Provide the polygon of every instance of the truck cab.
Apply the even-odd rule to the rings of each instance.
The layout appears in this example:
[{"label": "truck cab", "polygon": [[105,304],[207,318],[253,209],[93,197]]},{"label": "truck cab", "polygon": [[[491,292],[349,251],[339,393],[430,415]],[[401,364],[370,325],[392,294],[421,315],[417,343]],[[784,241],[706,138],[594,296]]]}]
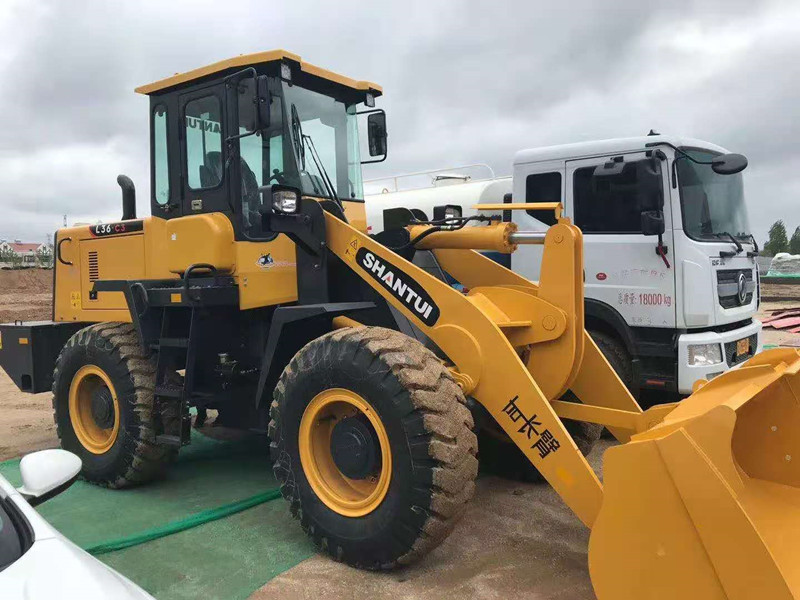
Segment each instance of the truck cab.
[{"label": "truck cab", "polygon": [[[757,249],[750,233],[741,174],[716,174],[711,165],[692,162],[691,158],[706,162],[728,153],[724,148],[699,140],[659,135],[571,144],[519,151],[513,164],[513,197],[527,202],[563,199],[565,213],[584,233],[585,246],[586,328],[613,337],[630,357],[633,369],[633,386],[688,394],[697,379],[709,379],[741,363],[761,349],[761,323],[754,318],[759,302]],[[527,245],[510,257],[513,270],[533,280],[538,280],[542,249]],[[643,229],[647,193],[663,196],[663,233],[658,237]],[[531,211],[513,211],[512,219],[523,229],[547,228],[549,214]]]},{"label": "truck cab", "polygon": [[[475,214],[474,205],[505,202],[526,203],[562,202],[564,212],[584,233],[586,325],[631,390],[651,389],[686,395],[698,379],[710,379],[742,363],[762,349],[760,322],[754,318],[759,304],[759,279],[755,260],[758,250],[750,233],[741,173],[718,174],[711,163],[729,155],[724,148],[704,141],[663,135],[586,142],[522,150],[514,158],[512,176],[480,180],[465,178],[458,184],[434,187],[368,195],[368,224],[374,234],[382,228],[382,209],[398,206],[416,207],[430,216],[433,205],[455,205],[464,215]],[[528,244],[510,255],[492,256],[533,282],[539,279],[543,248]],[[552,211],[508,210],[497,216],[515,222],[521,231],[544,230],[556,221]]]}]

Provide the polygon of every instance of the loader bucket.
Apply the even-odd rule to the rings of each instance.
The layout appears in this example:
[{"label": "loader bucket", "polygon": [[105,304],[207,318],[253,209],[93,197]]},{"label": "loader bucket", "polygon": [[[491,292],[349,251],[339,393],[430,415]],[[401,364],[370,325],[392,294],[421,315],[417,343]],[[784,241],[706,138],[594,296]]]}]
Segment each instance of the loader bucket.
[{"label": "loader bucket", "polygon": [[589,563],[592,580],[599,599],[763,599],[778,600],[800,598],[800,387],[800,352],[779,348],[756,356],[741,368],[726,373],[701,387],[654,427],[631,437],[631,442],[608,449],[604,459],[604,500],[590,536]]}]

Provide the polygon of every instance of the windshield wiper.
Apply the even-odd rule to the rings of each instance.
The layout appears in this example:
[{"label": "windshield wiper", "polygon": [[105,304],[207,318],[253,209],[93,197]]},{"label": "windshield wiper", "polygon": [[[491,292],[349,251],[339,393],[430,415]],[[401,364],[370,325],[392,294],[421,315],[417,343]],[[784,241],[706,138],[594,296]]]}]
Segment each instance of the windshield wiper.
[{"label": "windshield wiper", "polygon": [[715,237],[725,237],[729,238],[731,242],[736,246],[736,253],[724,252],[720,252],[720,256],[730,257],[742,253],[744,249],[740,242],[729,232],[725,231],[726,232],[722,232],[711,234]]},{"label": "windshield wiper", "polygon": [[[311,136],[303,133],[302,128],[302,124],[295,103],[291,105],[292,134],[295,139],[295,144],[298,148],[298,153],[301,159],[301,169],[305,172],[305,145],[308,144],[312,159],[317,168],[327,192],[330,198],[336,202],[343,211],[343,206],[337,195],[332,182],[317,151]],[[312,180],[311,182],[316,191],[317,187],[316,183]]]},{"label": "windshield wiper", "polygon": [[313,140],[310,135],[303,134],[303,141],[308,144],[311,154],[312,159],[322,177],[323,182],[331,198],[342,208],[341,203],[337,195],[333,184],[315,147]]},{"label": "windshield wiper", "polygon": [[755,257],[753,256],[758,256],[760,251],[759,247],[753,234],[748,234],[749,239],[752,241],[754,249],[753,252],[748,252],[748,256]]}]

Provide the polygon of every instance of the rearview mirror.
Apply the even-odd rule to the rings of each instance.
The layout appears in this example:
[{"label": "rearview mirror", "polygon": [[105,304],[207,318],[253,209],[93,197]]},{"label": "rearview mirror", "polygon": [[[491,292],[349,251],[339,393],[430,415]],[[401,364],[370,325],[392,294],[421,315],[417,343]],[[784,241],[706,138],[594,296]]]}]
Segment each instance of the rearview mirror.
[{"label": "rearview mirror", "polygon": [[270,123],[270,99],[267,76],[258,76],[254,68],[250,67],[225,78],[226,86],[228,90],[228,102],[237,106],[239,123],[235,134],[228,137],[228,142],[255,134],[260,131],[269,127]]},{"label": "rearview mirror", "polygon": [[59,449],[51,449],[33,453],[23,457],[20,463],[20,471],[23,485],[16,490],[28,501],[31,506],[35,506],[59,494],[72,485],[77,478],[82,466],[81,459],[73,453]]},{"label": "rearview mirror", "polygon": [[641,213],[641,230],[643,235],[648,236],[662,235],[665,231],[664,215],[662,211],[658,210],[653,210],[651,211],[645,211]]},{"label": "rearview mirror", "polygon": [[257,78],[256,96],[257,108],[258,129],[264,129],[269,128],[271,115],[270,114],[270,96],[268,88],[268,80],[267,76],[262,75]]},{"label": "rearview mirror", "polygon": [[385,112],[381,111],[370,114],[367,119],[367,127],[369,151],[370,156],[385,156],[387,153],[387,141],[386,118]]},{"label": "rearview mirror", "polygon": [[607,177],[620,175],[623,171],[626,165],[622,156],[618,156],[596,167],[593,172],[593,177]]},{"label": "rearview mirror", "polygon": [[744,170],[748,165],[748,160],[744,155],[735,153],[730,153],[715,157],[712,161],[712,168],[715,173],[726,175],[735,174]]},{"label": "rearview mirror", "polygon": [[644,160],[636,161],[637,175],[637,201],[642,212],[659,212],[663,209],[664,201],[663,180],[660,162],[654,155]]}]

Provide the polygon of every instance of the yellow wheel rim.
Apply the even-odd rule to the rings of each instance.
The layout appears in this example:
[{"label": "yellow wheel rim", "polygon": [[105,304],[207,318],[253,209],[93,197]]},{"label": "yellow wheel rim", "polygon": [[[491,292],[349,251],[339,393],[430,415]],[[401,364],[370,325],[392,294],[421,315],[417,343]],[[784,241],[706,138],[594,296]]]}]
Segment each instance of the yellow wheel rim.
[{"label": "yellow wheel rim", "polygon": [[[69,414],[72,427],[78,440],[85,449],[94,454],[102,454],[108,451],[114,444],[118,435],[120,423],[120,414],[118,398],[114,387],[108,375],[99,367],[92,365],[85,365],[78,370],[71,383],[69,393]],[[110,394],[113,411],[113,425],[104,427],[97,420],[97,406],[93,411],[93,402],[97,403],[96,396],[103,393]],[[107,419],[111,415],[103,415]]]},{"label": "yellow wheel rim", "polygon": [[[348,517],[359,517],[369,514],[379,506],[385,497],[391,480],[392,460],[387,433],[377,413],[360,395],[342,388],[331,388],[316,395],[306,408],[300,422],[299,443],[301,463],[307,479],[317,497],[331,510]],[[351,479],[344,475],[336,465],[331,449],[331,438],[334,428],[343,418],[364,416],[376,435],[380,450],[380,466],[378,472],[363,479]]]}]

